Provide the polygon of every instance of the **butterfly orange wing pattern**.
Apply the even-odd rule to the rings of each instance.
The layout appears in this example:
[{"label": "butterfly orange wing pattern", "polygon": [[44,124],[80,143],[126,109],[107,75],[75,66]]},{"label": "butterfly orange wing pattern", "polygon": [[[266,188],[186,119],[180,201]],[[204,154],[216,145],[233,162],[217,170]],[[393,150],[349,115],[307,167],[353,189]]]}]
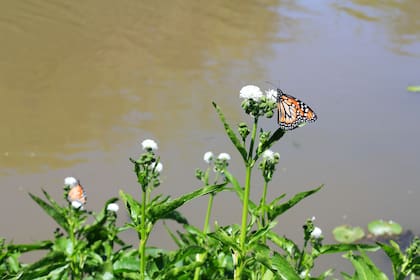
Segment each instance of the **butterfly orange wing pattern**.
[{"label": "butterfly orange wing pattern", "polygon": [[280,127],[285,130],[292,130],[300,126],[304,123],[310,122],[314,122],[317,118],[315,112],[307,105],[303,102],[296,98],[290,95],[284,93],[281,89],[277,89],[277,95],[278,117],[278,122]]},{"label": "butterfly orange wing pattern", "polygon": [[85,204],[87,200],[85,192],[83,188],[80,184],[76,184],[78,185],[71,187],[68,194],[68,199],[70,202],[77,201],[83,204]]}]

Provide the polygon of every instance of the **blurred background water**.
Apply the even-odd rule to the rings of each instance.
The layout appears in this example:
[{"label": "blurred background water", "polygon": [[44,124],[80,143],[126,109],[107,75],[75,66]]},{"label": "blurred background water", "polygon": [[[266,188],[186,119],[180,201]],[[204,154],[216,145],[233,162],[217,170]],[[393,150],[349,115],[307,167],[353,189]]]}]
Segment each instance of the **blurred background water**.
[{"label": "blurred background water", "polygon": [[[406,91],[406,86],[420,83],[420,2],[416,0],[352,1],[129,1],[5,1],[1,2],[0,17],[0,121],[1,127],[0,150],[0,235],[17,243],[52,238],[55,225],[29,197],[28,192],[40,195],[42,187],[60,200],[64,176],[77,176],[88,192],[88,210],[99,211],[107,199],[118,194],[119,189],[140,195],[128,157],[137,157],[141,150],[140,142],[149,137],[159,143],[159,154],[164,165],[163,183],[156,192],[177,196],[201,186],[194,176],[195,167],[206,168],[202,156],[207,150],[232,154],[231,171],[242,179],[241,161],[227,138],[210,102],[218,103],[232,124],[250,119],[240,109],[239,89],[246,84],[255,84],[265,89],[271,87],[266,81],[279,85],[284,91],[300,98],[315,110],[319,118],[317,122],[288,133],[273,149],[281,154],[279,169],[269,190],[270,198],[286,192],[289,196],[325,183],[324,189],[281,217],[278,230],[298,242],[303,238],[301,227],[307,219],[316,216],[316,224],[322,228],[327,242],[333,242],[330,232],[334,226],[342,224],[363,225],[376,218],[391,219],[418,233],[420,154],[420,95]],[[216,197],[213,217],[219,224],[240,223],[241,208],[234,194],[224,193]],[[200,226],[204,219],[206,197],[189,204],[181,209],[194,225]],[[150,243],[173,249],[173,244],[161,225],[157,227]],[[277,126],[275,119],[263,121],[264,128],[275,130]],[[257,200],[260,192],[256,183],[252,196]],[[136,236],[127,232],[128,240]],[[127,218],[121,214],[121,224]],[[339,264],[344,271],[347,264]],[[329,259],[324,266],[332,265]]]}]

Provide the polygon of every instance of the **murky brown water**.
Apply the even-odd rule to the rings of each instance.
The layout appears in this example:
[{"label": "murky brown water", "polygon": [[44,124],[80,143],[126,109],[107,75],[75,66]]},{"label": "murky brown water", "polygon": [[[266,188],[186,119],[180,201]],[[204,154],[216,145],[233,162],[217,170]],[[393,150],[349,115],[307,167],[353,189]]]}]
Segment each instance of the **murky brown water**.
[{"label": "murky brown water", "polygon": [[[0,97],[0,119],[2,131],[0,141],[0,183],[2,190],[0,201],[0,235],[20,243],[51,237],[55,226],[30,199],[26,192],[40,193],[41,186],[59,199],[64,176],[74,175],[81,179],[89,195],[89,208],[98,211],[107,198],[118,195],[119,188],[134,193],[138,190],[127,158],[139,154],[141,140],[147,138],[157,139],[164,167],[164,183],[158,191],[175,195],[192,190],[198,186],[194,178],[195,167],[203,167],[202,154],[208,150],[230,152],[234,157],[231,167],[240,175],[239,159],[224,135],[211,104],[213,100],[221,106],[233,124],[243,120],[237,91],[244,85],[250,83],[268,87],[267,81],[280,84],[284,90],[299,97],[316,110],[319,120],[315,123],[287,134],[283,141],[273,148],[281,154],[281,169],[271,190],[273,196],[282,192],[292,194],[325,183],[322,191],[282,217],[280,223],[281,231],[289,235],[301,236],[300,229],[306,218],[314,216],[328,237],[333,226],[343,223],[362,225],[375,218],[392,219],[419,233],[420,168],[420,95],[404,91],[407,85],[420,83],[420,1],[402,1],[314,1],[308,4],[291,1],[167,1],[163,2],[129,1],[93,1],[83,2],[53,1],[10,1],[2,1],[0,12]],[[239,222],[240,210],[234,196],[224,195],[217,199],[214,216],[221,224]],[[204,199],[183,208],[193,223],[200,225],[204,215]],[[155,242],[171,243],[164,232],[158,227]],[[269,120],[264,126],[276,128],[275,120]]]}]

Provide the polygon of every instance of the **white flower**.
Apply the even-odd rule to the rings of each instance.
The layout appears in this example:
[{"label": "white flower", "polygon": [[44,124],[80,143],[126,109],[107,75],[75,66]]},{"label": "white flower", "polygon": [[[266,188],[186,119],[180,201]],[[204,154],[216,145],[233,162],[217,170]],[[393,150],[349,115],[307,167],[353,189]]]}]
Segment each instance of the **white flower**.
[{"label": "white flower", "polygon": [[308,270],[305,270],[301,272],[299,276],[300,276],[301,279],[304,279],[311,276]]},{"label": "white flower", "polygon": [[152,150],[156,150],[158,149],[158,145],[157,144],[154,140],[148,139],[145,140],[141,143],[143,150],[147,150],[145,151]]},{"label": "white flower", "polygon": [[311,233],[311,237],[316,238],[314,239],[318,239],[320,238],[322,234],[322,230],[318,227],[315,227],[313,231]]},{"label": "white flower", "polygon": [[269,150],[265,150],[262,155],[263,159],[270,160],[268,161],[273,161],[274,159],[274,157],[275,153],[271,150],[267,149]]},{"label": "white flower", "polygon": [[218,155],[218,159],[221,160],[229,161],[231,158],[229,154],[227,153],[221,153]]},{"label": "white flower", "polygon": [[107,210],[110,211],[117,212],[119,209],[119,205],[115,203],[111,203],[107,205]]},{"label": "white flower", "polygon": [[248,86],[244,86],[240,91],[240,98],[247,99],[252,99],[255,101],[259,101],[263,95],[263,94],[260,88],[256,86],[252,85],[246,85]]},{"label": "white flower", "polygon": [[152,170],[154,169],[156,172],[161,173],[162,169],[163,171],[163,166],[161,162],[156,163],[155,161],[151,166]]},{"label": "white flower", "polygon": [[83,209],[82,205],[83,207],[83,203],[79,201],[75,200],[71,202],[73,208],[82,210]]},{"label": "white flower", "polygon": [[209,151],[205,153],[203,158],[205,162],[209,164],[213,159],[214,157],[213,153],[210,151]]},{"label": "white flower", "polygon": [[73,187],[78,185],[79,183],[77,179],[73,177],[66,177],[64,180],[64,185]]},{"label": "white flower", "polygon": [[317,220],[316,219],[316,217],[314,216],[310,219],[313,221]]},{"label": "white flower", "polygon": [[274,102],[277,102],[277,97],[278,95],[277,90],[273,89],[268,89],[270,90],[265,91],[267,99],[268,99]]}]

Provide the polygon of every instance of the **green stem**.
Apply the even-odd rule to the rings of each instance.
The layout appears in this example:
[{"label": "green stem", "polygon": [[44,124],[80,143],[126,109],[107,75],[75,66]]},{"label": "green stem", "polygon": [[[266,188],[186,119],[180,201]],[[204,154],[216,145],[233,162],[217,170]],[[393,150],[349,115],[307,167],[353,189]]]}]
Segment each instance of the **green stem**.
[{"label": "green stem", "polygon": [[[268,185],[268,181],[265,181],[264,183],[263,192],[261,200],[260,207],[262,209],[261,220],[261,225],[262,227],[266,226],[267,222],[267,213],[266,200]],[[264,234],[263,241],[265,245],[266,240],[266,236]]]},{"label": "green stem", "polygon": [[146,213],[147,193],[147,191],[143,191],[142,197],[141,216],[141,236],[139,245],[140,263],[140,279],[145,279],[146,261],[146,244],[147,240]]},{"label": "green stem", "polygon": [[77,255],[75,252],[76,246],[77,244],[75,234],[76,229],[75,220],[78,218],[74,216],[74,211],[80,211],[73,208],[70,209],[69,228],[69,236],[72,244],[73,250],[73,252],[71,258],[72,261],[71,266],[71,279],[75,279],[79,278],[79,265],[77,261]]},{"label": "green stem", "polygon": [[[205,220],[203,227],[203,232],[205,235],[208,231],[211,214],[212,207],[215,194],[211,193],[209,198],[207,210]],[[194,280],[198,280],[200,275],[201,268],[199,267],[195,268]],[[205,174],[204,181],[206,186],[209,186],[208,181],[209,171],[210,169],[208,168]],[[197,254],[198,261],[202,261],[203,259],[204,254]],[[215,179],[215,183],[217,183],[218,177],[218,172]]]},{"label": "green stem", "polygon": [[240,279],[242,271],[244,267],[244,262],[243,258],[245,254],[245,245],[247,225],[248,211],[249,198],[250,192],[251,174],[252,168],[254,164],[252,157],[257,129],[258,118],[255,118],[253,126],[252,135],[249,148],[248,157],[246,164],[246,168],[245,189],[243,203],[242,219],[240,239],[240,246],[241,250],[238,261],[238,266],[237,273],[235,273],[235,279]]}]

